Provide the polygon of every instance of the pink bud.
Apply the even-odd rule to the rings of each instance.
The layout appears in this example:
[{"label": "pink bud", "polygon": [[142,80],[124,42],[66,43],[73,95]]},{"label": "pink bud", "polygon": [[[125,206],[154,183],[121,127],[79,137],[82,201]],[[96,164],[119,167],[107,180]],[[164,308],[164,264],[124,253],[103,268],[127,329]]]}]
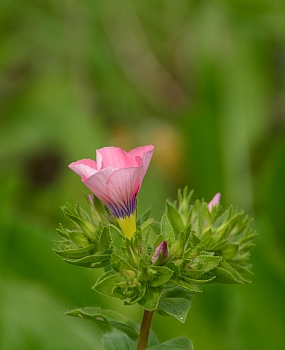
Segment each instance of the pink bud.
[{"label": "pink bud", "polygon": [[211,211],[213,206],[215,206],[219,204],[221,195],[220,193],[217,193],[213,198],[208,204],[208,208],[211,213]]},{"label": "pink bud", "polygon": [[166,260],[168,256],[168,252],[167,241],[165,241],[165,240],[161,242],[155,250],[155,251],[151,259],[152,263],[156,263],[159,258],[161,255],[160,261],[158,262],[162,263]]}]

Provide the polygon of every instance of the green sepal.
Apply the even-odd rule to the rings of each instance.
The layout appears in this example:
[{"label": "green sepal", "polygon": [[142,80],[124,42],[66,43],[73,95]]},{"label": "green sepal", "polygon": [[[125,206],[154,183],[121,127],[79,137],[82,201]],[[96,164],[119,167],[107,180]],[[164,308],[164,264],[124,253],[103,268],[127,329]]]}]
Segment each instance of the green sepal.
[{"label": "green sepal", "polygon": [[229,260],[234,259],[237,254],[239,250],[239,246],[236,244],[228,244],[224,247],[225,248],[221,250],[221,254],[225,260]]},{"label": "green sepal", "polygon": [[185,226],[182,219],[181,215],[175,206],[168,200],[166,202],[166,213],[171,224],[175,231],[179,232],[183,230]]},{"label": "green sepal", "polygon": [[90,245],[90,243],[88,239],[81,233],[81,232],[71,231],[69,233],[70,240],[74,242],[78,247],[85,247]]},{"label": "green sepal", "polygon": [[90,205],[93,222],[97,227],[99,226],[101,222],[109,222],[110,220],[110,216],[107,210],[106,211],[106,206],[94,195],[92,195],[92,202],[85,193],[85,196],[87,200]]},{"label": "green sepal", "polygon": [[213,270],[213,274],[217,277],[216,278],[215,282],[222,283],[229,283],[246,284],[251,282],[247,280],[242,277],[242,276],[234,267],[230,265],[227,261],[223,260],[218,267],[217,267]]},{"label": "green sepal", "polygon": [[118,256],[124,257],[124,256],[123,252],[125,247],[125,243],[126,239],[125,238],[121,232],[116,226],[112,225],[110,225],[109,228],[110,235],[112,244],[112,246],[114,250]]},{"label": "green sepal", "polygon": [[94,242],[98,239],[96,232],[97,232],[96,227],[89,221],[91,221],[89,217],[86,213],[79,205],[79,203],[77,203],[73,206],[68,203],[66,203],[62,208],[63,211],[65,216],[77,227],[81,228],[83,234],[86,238],[92,242]]},{"label": "green sepal", "polygon": [[101,231],[100,236],[98,244],[98,251],[104,251],[109,249],[110,247],[110,239],[111,241],[109,229],[107,226],[104,226],[101,230],[99,225],[100,233]]},{"label": "green sepal", "polygon": [[148,220],[152,210],[152,208],[148,208],[137,220],[137,222],[136,222],[138,227],[142,226],[144,222]]},{"label": "green sepal", "polygon": [[193,293],[185,289],[178,286],[172,286],[164,289],[158,304],[159,310],[165,312],[165,313],[174,317],[181,322],[184,323],[191,305],[192,300],[194,295]]},{"label": "green sepal", "polygon": [[138,333],[136,329],[137,327],[135,323],[134,323],[124,316],[118,313],[111,310],[105,310],[98,307],[86,307],[72,310],[65,313],[66,315],[78,317],[92,320],[97,322],[102,323],[109,325],[114,328],[119,330],[127,335],[131,339],[135,341],[138,337]]},{"label": "green sepal", "polygon": [[161,233],[167,242],[171,245],[175,240],[175,236],[173,228],[171,225],[169,220],[166,214],[163,214],[161,221],[161,225],[160,223],[161,229]]},{"label": "green sepal", "polygon": [[153,222],[155,220],[151,219],[149,219],[144,222],[143,223],[140,227],[142,231],[146,230]]}]

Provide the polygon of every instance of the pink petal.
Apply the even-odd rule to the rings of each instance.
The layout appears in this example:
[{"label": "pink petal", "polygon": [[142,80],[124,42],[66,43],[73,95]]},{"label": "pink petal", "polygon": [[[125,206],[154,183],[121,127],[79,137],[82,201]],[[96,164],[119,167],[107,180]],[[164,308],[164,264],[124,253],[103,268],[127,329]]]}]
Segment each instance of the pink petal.
[{"label": "pink petal", "polygon": [[100,168],[98,166],[98,169],[106,168],[107,167],[111,167],[119,169],[124,168],[132,167],[137,165],[134,159],[128,155],[129,154],[122,149],[117,147],[106,147],[100,149],[96,151],[96,158],[98,162],[99,164],[100,162]]},{"label": "pink petal", "polygon": [[154,146],[145,146],[143,147],[148,147],[148,149],[144,155],[143,158],[142,166],[141,179],[141,183],[146,173],[148,168],[153,154],[154,148]]},{"label": "pink petal", "polygon": [[218,192],[208,204],[209,211],[211,211],[213,206],[218,205],[220,201],[221,194],[219,193]]},{"label": "pink petal", "polygon": [[88,159],[84,159],[76,162],[71,163],[68,167],[76,173],[83,178],[87,178],[91,176],[95,173],[97,172],[97,165],[95,161]]},{"label": "pink petal", "polygon": [[130,153],[128,153],[138,164],[139,167],[141,164],[137,162],[139,162],[139,158],[141,158],[142,160],[146,153],[151,153],[151,157],[152,155],[154,150],[154,146],[150,145],[146,145],[148,146],[141,146],[134,149],[128,152]]},{"label": "pink petal", "polygon": [[107,188],[109,196],[117,208],[122,211],[122,216],[131,215],[135,210],[135,201],[139,190],[141,185],[140,179],[141,169],[140,167],[132,168],[121,169],[114,171],[107,181]]},{"label": "pink petal", "polygon": [[96,197],[109,207],[115,216],[120,217],[130,216],[136,210],[136,198],[141,186],[142,181],[148,168],[154,149],[153,145],[136,147],[128,153],[120,148],[114,147],[106,147],[96,151],[97,163],[89,159],[84,159],[70,164],[69,167],[80,176],[85,185],[94,193]]},{"label": "pink petal", "polygon": [[112,201],[112,200],[109,196],[107,189],[107,181],[109,177],[116,169],[112,168],[108,167],[110,168],[103,169],[97,172],[88,178],[84,180],[83,181],[86,186],[95,194],[95,196],[105,204],[113,202]]}]

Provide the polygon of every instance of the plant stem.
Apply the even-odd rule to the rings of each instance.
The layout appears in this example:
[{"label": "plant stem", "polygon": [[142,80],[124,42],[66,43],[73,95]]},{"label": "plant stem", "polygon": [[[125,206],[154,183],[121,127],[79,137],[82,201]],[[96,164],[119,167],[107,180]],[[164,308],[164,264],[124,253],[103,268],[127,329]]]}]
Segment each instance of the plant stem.
[{"label": "plant stem", "polygon": [[155,311],[152,311],[144,310],[143,318],[142,321],[139,334],[138,341],[137,350],[144,350],[147,348],[149,335],[151,327],[152,321],[154,314]]}]

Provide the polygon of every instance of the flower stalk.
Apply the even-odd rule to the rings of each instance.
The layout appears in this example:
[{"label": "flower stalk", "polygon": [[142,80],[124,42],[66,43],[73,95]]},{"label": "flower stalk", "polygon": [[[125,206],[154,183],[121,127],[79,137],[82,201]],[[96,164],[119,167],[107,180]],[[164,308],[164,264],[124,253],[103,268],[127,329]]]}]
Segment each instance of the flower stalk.
[{"label": "flower stalk", "polygon": [[155,311],[152,311],[144,310],[143,318],[142,321],[139,334],[138,341],[137,350],[144,350],[147,348],[149,336],[151,328],[152,321],[154,314]]}]

